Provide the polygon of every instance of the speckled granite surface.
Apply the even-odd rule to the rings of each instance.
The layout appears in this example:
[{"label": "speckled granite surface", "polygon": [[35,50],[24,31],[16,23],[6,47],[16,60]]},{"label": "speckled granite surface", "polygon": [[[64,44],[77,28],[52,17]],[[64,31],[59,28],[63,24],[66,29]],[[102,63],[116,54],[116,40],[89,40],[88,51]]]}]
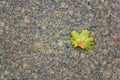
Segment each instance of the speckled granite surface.
[{"label": "speckled granite surface", "polygon": [[[120,0],[0,0],[0,80],[120,80]],[[72,47],[69,41],[70,31],[73,29],[80,31],[85,28],[88,28],[92,33],[92,35],[95,39],[97,43],[94,47],[94,49],[89,51],[85,51],[77,48]]]}]

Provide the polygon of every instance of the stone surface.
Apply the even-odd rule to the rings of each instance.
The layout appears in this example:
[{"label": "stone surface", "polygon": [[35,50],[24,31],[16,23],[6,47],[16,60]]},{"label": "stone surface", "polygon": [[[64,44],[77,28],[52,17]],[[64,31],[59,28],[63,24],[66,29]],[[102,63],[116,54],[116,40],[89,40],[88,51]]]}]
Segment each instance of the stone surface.
[{"label": "stone surface", "polygon": [[[0,80],[120,80],[120,34],[119,36],[120,30],[120,0],[0,0]],[[91,35],[95,38],[96,44],[93,49],[94,50],[87,51],[77,48],[73,48],[70,43],[69,39],[70,33],[73,29],[80,31],[86,28],[91,31]]]}]

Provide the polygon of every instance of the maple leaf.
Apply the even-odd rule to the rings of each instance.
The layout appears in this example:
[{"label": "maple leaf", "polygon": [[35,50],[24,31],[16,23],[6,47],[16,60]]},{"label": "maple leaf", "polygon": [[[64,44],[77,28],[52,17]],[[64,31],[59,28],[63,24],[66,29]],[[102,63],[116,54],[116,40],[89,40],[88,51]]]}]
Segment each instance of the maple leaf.
[{"label": "maple leaf", "polygon": [[86,28],[85,30],[82,30],[81,33],[79,33],[75,30],[71,31],[70,36],[71,34],[70,39],[70,41],[73,46],[75,47],[79,47],[86,50],[91,50],[92,49],[92,45],[95,44],[93,37],[90,36],[90,30],[89,32]]}]

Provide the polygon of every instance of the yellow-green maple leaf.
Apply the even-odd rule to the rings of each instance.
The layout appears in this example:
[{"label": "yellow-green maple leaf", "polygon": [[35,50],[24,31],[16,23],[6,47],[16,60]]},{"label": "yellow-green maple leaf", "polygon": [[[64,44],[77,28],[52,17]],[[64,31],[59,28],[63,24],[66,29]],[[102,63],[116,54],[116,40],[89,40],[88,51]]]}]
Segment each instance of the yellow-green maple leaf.
[{"label": "yellow-green maple leaf", "polygon": [[92,45],[95,44],[94,39],[90,36],[90,32],[86,29],[84,30],[82,30],[80,34],[75,30],[74,29],[71,33],[70,40],[71,44],[75,47],[79,47],[83,49],[88,50],[92,49]]}]

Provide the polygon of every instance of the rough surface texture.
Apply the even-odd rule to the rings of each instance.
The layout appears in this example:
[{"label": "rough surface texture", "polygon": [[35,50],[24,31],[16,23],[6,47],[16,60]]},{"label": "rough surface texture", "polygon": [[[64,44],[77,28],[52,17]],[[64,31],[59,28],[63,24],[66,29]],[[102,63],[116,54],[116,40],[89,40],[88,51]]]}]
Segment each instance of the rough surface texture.
[{"label": "rough surface texture", "polygon": [[[120,80],[120,0],[0,0],[0,80]],[[74,29],[80,31],[85,28],[89,29],[92,33],[93,38],[94,37],[96,41],[96,45],[94,45],[94,49],[89,51],[85,51],[78,48],[73,48],[69,42],[70,32]]]}]

